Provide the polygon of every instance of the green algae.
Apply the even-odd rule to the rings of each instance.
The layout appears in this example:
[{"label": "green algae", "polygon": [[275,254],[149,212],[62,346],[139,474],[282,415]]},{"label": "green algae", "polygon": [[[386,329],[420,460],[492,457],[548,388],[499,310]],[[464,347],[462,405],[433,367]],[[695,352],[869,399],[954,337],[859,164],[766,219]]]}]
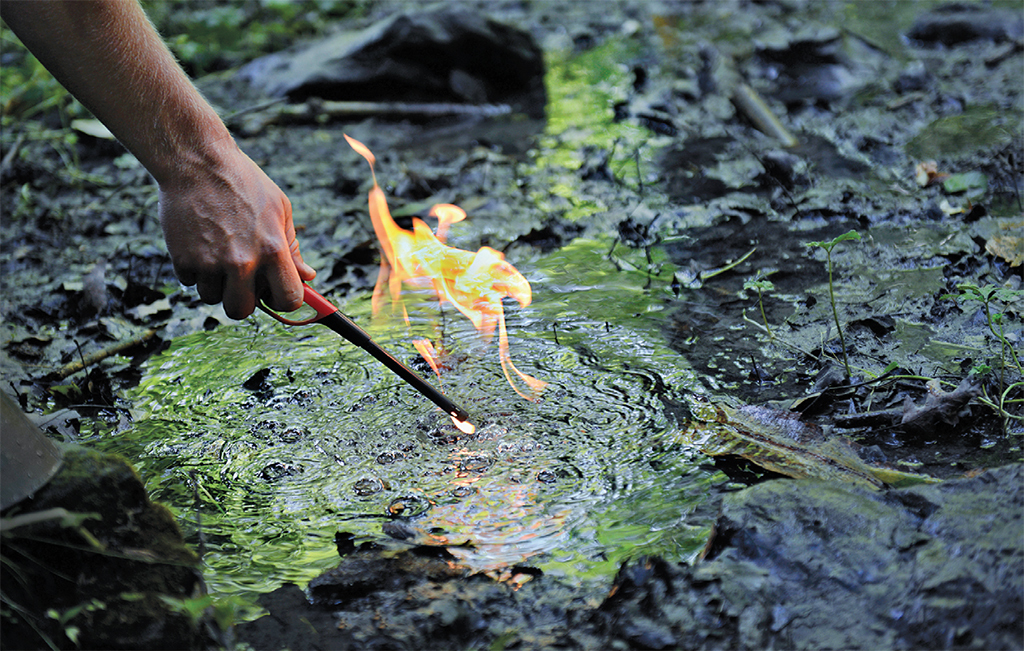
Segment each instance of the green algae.
[{"label": "green algae", "polygon": [[599,45],[581,53],[555,52],[547,53],[545,82],[549,98],[547,123],[532,160],[532,173],[542,172],[555,176],[541,188],[531,190],[531,201],[541,213],[561,212],[568,220],[575,221],[609,210],[609,205],[593,194],[579,192],[579,170],[584,162],[581,153],[590,149],[609,150],[609,169],[621,180],[636,183],[640,156],[649,157],[650,132],[634,123],[615,119],[614,104],[625,99],[631,83],[628,61],[640,53],[640,43],[626,39],[610,39]]},{"label": "green algae", "polygon": [[1021,115],[1013,111],[1009,117],[1005,111],[993,106],[970,106],[958,115],[941,117],[924,127],[905,146],[906,155],[919,160],[959,157],[972,154],[988,147],[1011,143],[1021,122]]}]

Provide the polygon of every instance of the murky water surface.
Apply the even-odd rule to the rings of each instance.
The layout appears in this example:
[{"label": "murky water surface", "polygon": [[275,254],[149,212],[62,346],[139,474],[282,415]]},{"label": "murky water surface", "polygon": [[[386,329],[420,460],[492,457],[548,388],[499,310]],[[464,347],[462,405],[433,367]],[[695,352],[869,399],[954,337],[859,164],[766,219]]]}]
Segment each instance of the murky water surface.
[{"label": "murky water surface", "polygon": [[261,314],[239,325],[177,339],[170,350],[150,360],[136,395],[136,425],[102,443],[131,456],[155,497],[175,508],[193,543],[205,542],[208,583],[219,593],[263,592],[289,580],[302,584],[336,563],[335,532],[351,532],[360,542],[398,533],[411,543],[446,544],[470,566],[485,571],[521,563],[580,578],[608,575],[626,555],[648,552],[691,559],[705,542],[707,529],[687,522],[687,515],[705,499],[712,472],[698,468],[700,456],[673,441],[677,426],[664,406],[693,381],[684,360],[659,342],[656,319],[661,299],[642,290],[647,275],[611,272],[606,245],[581,241],[522,270],[539,290],[534,307],[510,306],[508,321],[513,359],[521,369],[550,383],[540,401],[527,402],[515,394],[502,376],[495,343],[485,344],[462,315],[438,312],[436,304],[410,302],[411,329],[398,318],[372,321],[366,299],[343,306],[382,345],[413,364],[412,338],[428,335],[448,350],[443,388],[472,414],[478,432],[468,437],[455,429],[447,417],[367,355],[324,327],[287,328]]}]

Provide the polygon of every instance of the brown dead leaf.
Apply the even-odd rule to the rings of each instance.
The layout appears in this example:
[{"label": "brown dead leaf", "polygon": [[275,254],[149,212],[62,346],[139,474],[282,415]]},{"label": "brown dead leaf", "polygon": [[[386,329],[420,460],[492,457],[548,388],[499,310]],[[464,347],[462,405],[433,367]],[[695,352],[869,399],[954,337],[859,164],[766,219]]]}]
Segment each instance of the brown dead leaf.
[{"label": "brown dead leaf", "polygon": [[934,160],[929,160],[918,163],[915,168],[915,180],[920,187],[928,187],[935,184],[940,183],[945,179],[949,177],[949,174],[938,171],[937,164]]},{"label": "brown dead leaf", "polygon": [[746,405],[736,408],[692,397],[691,404],[692,423],[685,435],[689,441],[699,446],[702,452],[712,457],[730,455],[740,456],[766,469],[795,478],[811,478],[839,481],[876,489],[886,486],[900,487],[936,481],[931,477],[902,472],[891,468],[870,464],[861,459],[853,442],[846,438],[828,433],[815,424],[803,421],[798,413],[759,406]]},{"label": "brown dead leaf", "polygon": [[990,237],[985,244],[986,251],[992,255],[1007,261],[1012,268],[1024,264],[1024,219],[1017,221],[1011,221],[999,227],[1007,233]]},{"label": "brown dead leaf", "polygon": [[942,427],[947,429],[956,425],[963,410],[969,401],[981,393],[980,386],[973,377],[967,377],[952,392],[946,392],[941,389],[937,380],[932,380],[927,383],[928,393],[923,403],[918,405],[909,400],[904,406],[903,416],[901,420],[901,427],[909,433],[924,433],[933,432]]}]

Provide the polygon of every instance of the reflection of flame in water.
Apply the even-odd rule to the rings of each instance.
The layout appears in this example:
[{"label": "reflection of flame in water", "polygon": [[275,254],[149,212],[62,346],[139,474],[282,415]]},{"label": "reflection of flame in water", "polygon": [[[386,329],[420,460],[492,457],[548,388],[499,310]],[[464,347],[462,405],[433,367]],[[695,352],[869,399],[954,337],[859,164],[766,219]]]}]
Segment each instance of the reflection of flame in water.
[{"label": "reflection of flame in water", "polygon": [[[493,336],[496,326],[499,332],[499,356],[504,374],[512,388],[523,398],[534,400],[547,384],[519,371],[511,362],[502,303],[504,296],[515,298],[523,308],[530,304],[532,297],[530,285],[514,266],[507,262],[501,252],[485,246],[475,253],[447,246],[445,242],[449,226],[464,219],[467,215],[461,208],[448,204],[436,204],[429,213],[439,221],[436,235],[421,219],[414,218],[412,232],[400,228],[391,217],[384,194],[377,183],[374,171],[375,157],[365,145],[345,135],[350,146],[370,163],[374,183],[369,195],[369,212],[383,253],[380,272],[372,297],[374,315],[381,309],[386,282],[394,310],[400,307],[407,323],[409,319],[400,295],[402,282],[417,287],[432,289],[441,304],[449,302],[470,319],[477,330],[488,340]],[[437,351],[429,341],[420,339],[413,344],[440,377]],[[516,385],[513,374],[526,385],[525,392]],[[465,431],[464,423],[454,422]]]},{"label": "reflection of flame in water", "polygon": [[[516,588],[530,580],[531,575],[513,570],[541,551],[558,548],[568,535],[565,523],[571,516],[569,507],[554,508],[542,498],[538,485],[531,475],[537,472],[535,467],[523,468],[528,476],[518,476],[516,472],[491,474],[494,465],[505,466],[517,452],[515,448],[502,449],[500,445],[496,450],[458,448],[450,451],[448,458],[452,475],[449,493],[460,498],[454,502],[441,499],[439,494],[430,500],[431,507],[417,527],[425,530],[438,529],[442,532],[429,534],[430,544],[446,546],[447,551],[476,571],[481,571]],[[482,441],[507,435],[507,430],[484,430]]]}]

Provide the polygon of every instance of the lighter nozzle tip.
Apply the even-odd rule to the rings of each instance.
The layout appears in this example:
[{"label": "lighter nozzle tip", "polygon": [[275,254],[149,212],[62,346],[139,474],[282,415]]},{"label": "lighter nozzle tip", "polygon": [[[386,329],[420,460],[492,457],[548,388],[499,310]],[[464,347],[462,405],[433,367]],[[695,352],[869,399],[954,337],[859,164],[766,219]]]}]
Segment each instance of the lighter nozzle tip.
[{"label": "lighter nozzle tip", "polygon": [[467,434],[471,434],[475,432],[475,426],[471,423],[468,422],[468,418],[466,419],[460,419],[453,413],[451,417],[454,424],[459,430]]}]

